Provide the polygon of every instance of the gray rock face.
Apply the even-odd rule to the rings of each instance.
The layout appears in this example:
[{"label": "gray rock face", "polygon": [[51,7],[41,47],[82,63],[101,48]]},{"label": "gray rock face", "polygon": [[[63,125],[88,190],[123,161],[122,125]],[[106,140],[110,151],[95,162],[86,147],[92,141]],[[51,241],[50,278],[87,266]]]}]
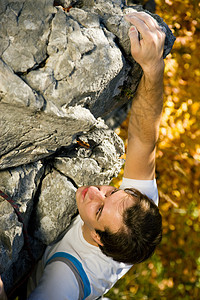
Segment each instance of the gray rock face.
[{"label": "gray rock face", "polygon": [[18,106],[26,106],[32,108],[42,109],[44,105],[44,99],[35,93],[34,92],[19,76],[15,75],[15,74],[11,68],[1,60],[0,61],[0,100],[1,100],[0,104],[3,103],[15,104]]},{"label": "gray rock face", "polygon": [[[0,172],[0,189],[11,198],[18,207],[21,214],[24,220],[24,223],[27,227],[33,206],[33,200],[39,184],[41,178],[44,171],[43,165],[39,162],[33,164],[27,165],[12,169],[3,171]],[[13,208],[10,203],[0,198],[0,243],[1,247],[0,256],[0,271],[1,273],[8,269],[18,258],[19,253],[24,245],[24,238],[22,232],[22,223],[18,221],[18,218]]]},{"label": "gray rock face", "polygon": [[53,0],[35,1],[28,0],[24,1],[9,1],[4,0],[1,5],[1,15],[2,17],[0,23],[1,27],[0,50],[0,54],[5,63],[9,65],[15,72],[25,72],[29,69],[34,67],[41,63],[47,56],[46,50],[48,38],[50,31],[50,25],[54,10],[53,5]]},{"label": "gray rock face", "polygon": [[64,176],[55,170],[51,171],[44,179],[42,183],[41,193],[37,207],[36,212],[36,219],[38,220],[34,234],[34,236],[40,240],[47,245],[53,242],[67,227],[70,223],[72,216],[76,213],[75,192],[76,190],[72,183]]},{"label": "gray rock face", "polygon": [[42,113],[42,112],[30,110],[31,109],[24,110],[24,108],[4,103],[0,103],[0,113],[2,117],[0,121],[1,131],[0,142],[1,146],[0,153],[1,156],[0,161],[0,168],[3,169],[32,162],[51,155],[58,149],[63,146],[69,146],[73,141],[78,133],[80,132],[89,130],[95,124],[95,119],[89,111],[81,107],[72,107],[65,110],[65,117],[59,118],[55,115]]},{"label": "gray rock face", "polygon": [[54,167],[61,172],[72,179],[76,184],[78,186],[87,185],[91,185],[93,184],[98,185],[109,184],[113,176],[117,176],[118,172],[120,169],[123,161],[117,158],[124,153],[124,146],[122,142],[114,132],[108,129],[102,121],[99,121],[96,125],[95,130],[79,136],[79,140],[88,145],[88,148],[77,148],[70,157],[59,156],[55,158]]},{"label": "gray rock face", "polygon": [[[1,196],[0,201],[0,269],[7,290],[29,270],[30,261],[25,244],[25,238],[22,231],[23,225],[29,232],[31,250],[37,260],[44,246],[54,241],[66,228],[77,211],[75,199],[76,188],[82,185],[96,185],[107,184],[119,172],[123,162],[120,158],[124,150],[122,142],[116,134],[107,127],[101,118],[106,119],[109,113],[113,113],[127,101],[126,89],[134,94],[142,74],[140,66],[130,57],[130,45],[127,33],[130,25],[124,20],[123,15],[135,9],[142,10],[141,6],[127,7],[124,1],[116,0],[82,1],[50,0],[41,1],[23,0],[1,0],[0,5],[0,127],[0,189],[11,198],[19,211],[23,222],[18,218],[12,205]],[[174,42],[174,38],[168,27],[159,16],[153,15],[166,33],[165,56],[170,50]],[[118,110],[118,120],[121,114]]]},{"label": "gray rock face", "polygon": [[[1,262],[0,269],[1,273],[11,266],[11,264],[17,260],[19,251],[22,249],[24,243],[23,238],[22,229],[22,225],[19,221],[18,223],[17,217],[15,213],[9,203],[5,201],[4,201],[0,203],[1,212],[0,215],[1,222],[0,220],[1,226],[1,233],[0,250],[1,248],[0,254],[0,258]],[[12,253],[12,257],[11,259],[11,255]]]},{"label": "gray rock face", "polygon": [[45,111],[49,112],[53,110],[52,106],[60,109],[80,104],[89,109],[96,117],[100,116],[105,109],[106,100],[111,99],[119,92],[118,87],[122,85],[127,76],[128,66],[123,57],[120,50],[115,43],[113,34],[107,31],[100,23],[99,15],[76,8],[71,8],[67,15],[60,7],[58,10],[52,22],[52,30],[49,39],[47,50],[49,56],[44,67],[37,70],[30,71],[27,75],[24,76],[24,80],[35,90],[39,92],[44,98],[48,100]]}]

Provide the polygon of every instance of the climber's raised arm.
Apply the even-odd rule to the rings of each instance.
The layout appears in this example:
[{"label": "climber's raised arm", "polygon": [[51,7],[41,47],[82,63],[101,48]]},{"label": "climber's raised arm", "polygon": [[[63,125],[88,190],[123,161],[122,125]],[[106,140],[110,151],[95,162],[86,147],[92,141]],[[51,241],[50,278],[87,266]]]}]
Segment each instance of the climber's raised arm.
[{"label": "climber's raised arm", "polygon": [[[165,35],[160,28],[156,20],[149,15],[143,12],[136,12],[128,15],[124,18],[132,24],[129,31],[129,35],[131,43],[131,53],[134,59],[139,63],[143,70],[143,75],[140,83],[138,87],[137,93],[132,105],[128,131],[128,143],[126,161],[124,175],[126,178],[150,180],[155,178],[155,150],[159,132],[159,127],[163,103],[163,75],[164,67],[163,54]],[[140,41],[138,37],[138,32],[140,32],[142,38]]]}]

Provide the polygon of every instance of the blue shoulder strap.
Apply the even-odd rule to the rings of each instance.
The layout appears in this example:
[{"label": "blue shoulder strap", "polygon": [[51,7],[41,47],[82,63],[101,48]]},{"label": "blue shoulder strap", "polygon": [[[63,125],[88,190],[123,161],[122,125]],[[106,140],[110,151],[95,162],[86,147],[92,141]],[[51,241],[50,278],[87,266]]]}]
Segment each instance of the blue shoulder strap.
[{"label": "blue shoulder strap", "polygon": [[83,300],[90,295],[91,291],[90,283],[86,274],[83,268],[81,263],[75,257],[68,253],[64,252],[56,252],[48,259],[45,266],[55,261],[61,261],[68,265],[74,274],[77,280],[79,287],[79,299],[82,300]]}]

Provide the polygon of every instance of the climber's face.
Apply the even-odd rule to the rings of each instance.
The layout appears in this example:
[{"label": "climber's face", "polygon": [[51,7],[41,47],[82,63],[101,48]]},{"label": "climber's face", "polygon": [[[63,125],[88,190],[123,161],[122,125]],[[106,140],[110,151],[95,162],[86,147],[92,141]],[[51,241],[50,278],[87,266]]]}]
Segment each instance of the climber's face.
[{"label": "climber's face", "polygon": [[123,226],[123,213],[125,209],[133,204],[133,198],[131,197],[124,191],[111,186],[83,186],[77,190],[76,195],[76,199],[79,212],[81,217],[84,222],[83,229],[83,234],[85,239],[90,243],[95,245],[100,243],[98,243],[98,237],[95,231],[97,229],[104,231],[105,227],[109,228],[111,232],[116,232]]}]

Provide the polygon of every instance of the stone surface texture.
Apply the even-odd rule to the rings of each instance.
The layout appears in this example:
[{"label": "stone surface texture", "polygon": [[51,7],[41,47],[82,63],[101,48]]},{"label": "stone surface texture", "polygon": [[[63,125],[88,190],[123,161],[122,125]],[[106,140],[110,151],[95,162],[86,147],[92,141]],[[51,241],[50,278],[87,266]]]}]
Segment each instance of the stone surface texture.
[{"label": "stone surface texture", "polygon": [[[34,259],[38,259],[45,246],[55,241],[65,230],[77,211],[75,197],[76,190],[79,186],[109,184],[113,176],[117,175],[123,163],[120,157],[125,150],[121,139],[104,123],[116,127],[116,122],[112,117],[116,115],[117,123],[127,114],[120,111],[120,107],[130,105],[131,101],[127,105],[127,92],[133,96],[139,83],[142,73],[140,66],[131,58],[128,31],[130,25],[122,18],[125,14],[134,10],[143,10],[141,5],[127,6],[127,1],[115,0],[79,0],[75,1],[63,0],[58,1],[48,0],[0,0],[0,157],[0,190],[11,198],[13,202],[9,203],[5,198],[0,197],[0,270],[7,292],[30,271],[32,260],[29,252],[33,253]],[[160,17],[151,13],[166,33],[164,57],[168,54],[173,45],[174,38],[168,27]],[[24,230],[28,230],[29,238],[28,245]],[[20,214],[20,219],[16,213],[16,206]]]}]

